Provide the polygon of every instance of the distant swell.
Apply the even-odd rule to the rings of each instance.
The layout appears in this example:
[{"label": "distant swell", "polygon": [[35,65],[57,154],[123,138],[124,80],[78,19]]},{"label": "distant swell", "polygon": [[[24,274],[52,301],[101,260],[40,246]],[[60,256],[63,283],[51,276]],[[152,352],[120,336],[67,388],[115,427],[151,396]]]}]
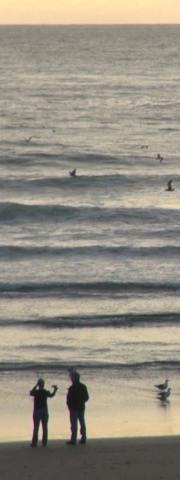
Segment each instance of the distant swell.
[{"label": "distant swell", "polygon": [[1,296],[36,296],[40,297],[46,295],[50,296],[75,297],[88,296],[95,297],[107,295],[138,294],[152,294],[156,295],[160,293],[176,293],[180,291],[180,283],[159,283],[154,282],[144,283],[139,282],[135,283],[129,282],[128,283],[114,282],[109,282],[69,283],[60,283],[56,282],[48,283],[38,283],[34,282],[24,283],[0,283],[0,292]]},{"label": "distant swell", "polygon": [[21,222],[25,223],[38,222],[49,222],[54,221],[58,222],[73,221],[80,221],[117,222],[130,221],[142,223],[146,222],[147,223],[155,224],[160,221],[169,222],[169,215],[173,221],[173,219],[179,223],[179,211],[175,209],[156,209],[126,208],[84,207],[82,206],[78,207],[54,204],[47,204],[43,205],[37,204],[25,204],[6,202],[0,202],[0,223],[6,223]]},{"label": "distant swell", "polygon": [[157,247],[137,247],[125,246],[95,245],[67,247],[49,246],[19,246],[5,245],[7,246],[0,245],[0,259],[7,260],[11,259],[11,261],[16,260],[17,257],[49,256],[75,256],[80,255],[89,256],[98,255],[98,257],[103,256],[140,256],[138,257],[148,256],[152,257],[153,256],[174,256],[176,257],[180,255],[180,249],[178,245],[169,245]]},{"label": "distant swell", "polygon": [[[156,369],[169,370],[179,370],[180,366],[180,361],[151,361],[147,362],[127,363],[119,363],[113,362],[109,363],[105,362],[80,362],[72,365],[79,369],[88,370],[135,370],[133,371],[140,370]],[[50,361],[48,362],[40,362],[42,363],[34,362],[24,362],[22,363],[18,362],[14,363],[8,362],[0,362],[0,372],[11,372],[44,371],[66,371],[72,366],[67,362],[58,362],[54,363]]]},{"label": "distant swell", "polygon": [[[75,196],[76,190],[81,191],[89,189],[99,189],[121,187],[127,189],[128,187],[136,189],[147,183],[153,188],[155,185],[159,185],[160,176],[149,173],[145,175],[132,172],[120,174],[118,173],[112,174],[100,172],[102,173],[84,174],[79,174],[74,180],[69,175],[68,170],[66,175],[51,177],[51,176],[36,178],[17,177],[12,179],[10,178],[0,180],[0,189],[7,189],[27,191],[35,192],[36,188],[38,193],[41,189],[43,192],[47,189],[65,189],[66,191],[70,189]],[[168,179],[167,174],[161,174],[161,183],[166,184]],[[176,175],[176,182],[180,180],[180,176]]]},{"label": "distant swell", "polygon": [[144,327],[155,325],[175,325],[180,324],[180,312],[170,313],[133,314],[101,315],[65,316],[36,318],[32,319],[0,319],[0,328],[11,327],[29,328],[54,329],[81,328],[122,328],[120,327],[134,328],[139,326]]}]

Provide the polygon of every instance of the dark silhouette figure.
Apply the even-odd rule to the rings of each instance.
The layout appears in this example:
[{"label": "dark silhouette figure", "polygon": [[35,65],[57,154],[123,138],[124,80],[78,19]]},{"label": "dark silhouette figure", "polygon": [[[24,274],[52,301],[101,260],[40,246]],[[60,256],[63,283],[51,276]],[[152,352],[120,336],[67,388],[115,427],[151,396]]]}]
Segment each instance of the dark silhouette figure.
[{"label": "dark silhouette figure", "polygon": [[81,437],[80,444],[86,444],[86,435],[85,412],[85,403],[89,400],[89,396],[86,385],[80,383],[80,376],[78,372],[73,370],[70,372],[70,376],[72,383],[68,390],[67,397],[67,404],[69,411],[70,416],[71,434],[71,439],[66,443],[69,445],[76,445],[77,440],[78,420],[80,424],[80,429]]},{"label": "dark silhouette figure", "polygon": [[174,191],[174,189],[172,185],[173,184],[173,180],[171,179],[170,179],[167,184],[167,191]]},{"label": "dark silhouette figure", "polygon": [[54,397],[58,388],[56,385],[52,385],[53,391],[51,392],[48,390],[44,389],[45,383],[43,379],[39,379],[37,383],[30,392],[30,395],[34,397],[34,401],[33,420],[34,426],[31,446],[36,448],[38,441],[38,435],[40,423],[42,424],[42,444],[44,448],[47,444],[48,438],[48,421],[49,417],[48,410],[47,399]]},{"label": "dark silhouette figure", "polygon": [[163,161],[163,156],[162,158],[161,154],[158,153],[157,155],[157,159],[161,162]]},{"label": "dark silhouette figure", "polygon": [[73,169],[73,170],[69,172],[70,176],[75,177],[76,175],[76,169]]}]

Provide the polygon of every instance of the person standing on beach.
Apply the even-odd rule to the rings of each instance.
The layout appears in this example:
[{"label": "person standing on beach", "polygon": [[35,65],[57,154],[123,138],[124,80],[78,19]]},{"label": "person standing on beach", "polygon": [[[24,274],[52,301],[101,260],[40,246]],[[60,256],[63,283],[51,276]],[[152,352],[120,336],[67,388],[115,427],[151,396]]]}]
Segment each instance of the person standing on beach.
[{"label": "person standing on beach", "polygon": [[56,385],[52,385],[53,391],[46,390],[44,387],[45,383],[41,377],[36,384],[30,392],[30,394],[34,399],[33,421],[34,425],[31,447],[36,447],[38,442],[38,435],[40,423],[42,424],[42,447],[46,447],[48,439],[48,420],[49,418],[47,400],[49,398],[53,398],[56,393],[58,388]]},{"label": "person standing on beach", "polygon": [[80,382],[80,374],[76,371],[72,370],[70,374],[70,378],[73,384],[69,387],[67,395],[67,404],[69,411],[70,416],[71,434],[71,439],[66,443],[69,445],[76,445],[77,440],[77,436],[78,422],[79,420],[80,426],[80,431],[81,435],[80,444],[86,444],[86,435],[85,412],[85,403],[88,401],[89,397],[88,391],[86,385]]}]

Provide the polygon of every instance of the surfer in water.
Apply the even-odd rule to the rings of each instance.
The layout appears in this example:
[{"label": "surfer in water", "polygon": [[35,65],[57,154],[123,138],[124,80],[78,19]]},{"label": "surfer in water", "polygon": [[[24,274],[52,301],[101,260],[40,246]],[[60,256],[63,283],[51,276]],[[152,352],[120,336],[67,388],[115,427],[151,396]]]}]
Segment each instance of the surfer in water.
[{"label": "surfer in water", "polygon": [[167,189],[165,190],[170,191],[174,191],[174,189],[172,185],[173,181],[171,178],[167,183]]},{"label": "surfer in water", "polygon": [[162,158],[161,154],[158,153],[157,156],[157,158],[160,162],[160,164],[163,160],[163,156]]},{"label": "surfer in water", "polygon": [[73,170],[69,172],[70,176],[75,177],[76,175],[76,169],[73,169]]}]

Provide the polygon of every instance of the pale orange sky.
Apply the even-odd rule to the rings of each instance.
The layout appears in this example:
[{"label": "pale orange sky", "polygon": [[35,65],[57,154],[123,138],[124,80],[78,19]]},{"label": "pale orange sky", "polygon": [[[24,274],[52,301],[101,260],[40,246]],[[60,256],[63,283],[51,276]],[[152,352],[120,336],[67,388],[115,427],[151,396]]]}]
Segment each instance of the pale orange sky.
[{"label": "pale orange sky", "polygon": [[0,0],[0,24],[62,24],[74,24],[89,23],[91,24],[116,23],[180,23],[180,0]]}]

